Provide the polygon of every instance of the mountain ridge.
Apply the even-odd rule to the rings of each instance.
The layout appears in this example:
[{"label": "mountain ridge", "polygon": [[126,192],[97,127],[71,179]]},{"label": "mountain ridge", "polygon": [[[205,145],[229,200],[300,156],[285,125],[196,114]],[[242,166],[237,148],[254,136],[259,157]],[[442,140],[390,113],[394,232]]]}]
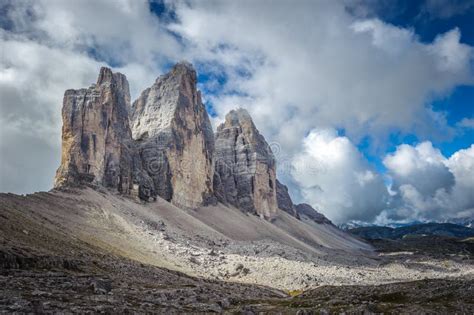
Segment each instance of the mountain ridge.
[{"label": "mountain ridge", "polygon": [[[154,201],[158,196],[178,206],[191,209],[220,202],[233,205],[245,212],[250,212],[269,220],[273,219],[281,208],[296,218],[300,218],[298,207],[292,201],[285,186],[276,180],[276,163],[270,147],[258,130],[248,112],[241,108],[229,112],[224,123],[213,132],[208,114],[202,102],[201,94],[197,87],[197,73],[190,63],[183,61],[174,66],[170,71],[158,77],[151,87],[145,89],[131,105],[129,86],[126,76],[104,67],[100,70],[97,82],[88,89],[70,90],[66,91],[63,104],[62,159],[55,178],[55,188],[88,184],[103,186],[143,201]],[[306,209],[306,216],[321,223],[330,221],[318,214],[318,220],[309,213],[316,210],[307,205],[302,208]]]},{"label": "mountain ridge", "polygon": [[392,227],[382,226],[374,226],[360,227],[347,230],[349,232],[365,239],[401,239],[406,237],[425,236],[429,235],[461,238],[474,237],[474,229],[460,225],[451,223],[423,223],[393,228]]}]

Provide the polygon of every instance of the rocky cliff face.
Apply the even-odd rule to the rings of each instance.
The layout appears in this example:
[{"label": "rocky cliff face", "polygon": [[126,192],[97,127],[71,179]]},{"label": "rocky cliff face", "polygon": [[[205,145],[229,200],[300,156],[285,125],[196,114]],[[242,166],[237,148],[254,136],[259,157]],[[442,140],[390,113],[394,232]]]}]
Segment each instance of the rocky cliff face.
[{"label": "rocky cliff face", "polygon": [[296,210],[298,213],[300,217],[305,217],[317,223],[322,224],[332,224],[332,222],[324,216],[324,215],[317,211],[311,206],[310,205],[305,203],[302,203],[295,206]]},{"label": "rocky cliff face", "polygon": [[235,206],[245,212],[254,213],[269,220],[277,215],[278,208],[298,218],[303,213],[312,220],[323,222],[325,218],[306,205],[294,205],[285,186],[276,180],[276,165],[270,147],[255,126],[248,112],[242,109],[234,110],[227,114],[225,122],[219,126],[214,136],[208,115],[196,86],[197,82],[196,72],[190,64],[181,61],[168,73],[159,77],[153,85],[145,90],[131,107],[128,82],[124,75],[102,67],[97,82],[87,89],[69,90],[65,92],[63,107],[62,160],[55,179],[55,187],[86,184],[101,185],[147,201],[159,196],[182,208],[194,208],[218,201]]},{"label": "rocky cliff face", "polygon": [[288,188],[277,180],[276,181],[276,188],[277,200],[278,208],[299,219],[300,218],[295,205],[294,205],[290,196],[288,192]]},{"label": "rocky cliff face", "polygon": [[275,161],[270,148],[264,138],[257,130],[248,112],[243,109],[230,111],[226,116],[225,122],[218,127],[215,137],[215,151],[214,156],[216,168],[216,181],[215,190],[221,201],[229,203],[244,211],[255,213],[268,219],[276,215],[277,207]]},{"label": "rocky cliff face", "polygon": [[196,85],[197,81],[196,72],[190,64],[183,62],[177,64],[169,73],[159,77],[153,85],[145,90],[133,105],[131,115],[132,134],[137,143],[137,149],[145,172],[152,180],[151,195],[156,194],[178,206],[192,208],[215,201],[213,187],[214,167],[212,161],[212,153],[214,149],[214,140],[213,133],[209,118]]},{"label": "rocky cliff face", "polygon": [[88,183],[96,184],[115,189],[124,193],[129,193],[132,188],[133,167],[131,145],[131,134],[128,118],[128,108],[130,104],[130,97],[128,81],[125,76],[119,73],[113,73],[109,68],[101,68],[97,83],[87,89],[67,90],[64,96],[62,114],[63,121],[62,138],[62,154],[61,163],[55,178],[55,187]]},{"label": "rocky cliff face", "polygon": [[321,224],[332,224],[332,222],[324,216],[324,215],[317,211],[311,206],[309,204],[303,203],[295,205],[292,200],[288,192],[287,186],[276,180],[277,200],[278,208],[288,213],[298,219],[302,219],[310,220],[316,223]]}]

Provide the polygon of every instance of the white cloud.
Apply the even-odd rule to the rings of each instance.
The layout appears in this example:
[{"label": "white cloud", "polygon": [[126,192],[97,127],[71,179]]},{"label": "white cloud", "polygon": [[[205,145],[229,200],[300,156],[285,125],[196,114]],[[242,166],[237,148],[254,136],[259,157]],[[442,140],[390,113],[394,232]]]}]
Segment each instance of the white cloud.
[{"label": "white cloud", "polygon": [[304,140],[303,151],[295,156],[293,160],[293,177],[300,187],[304,199],[337,223],[341,223],[350,220],[372,221],[382,210],[386,208],[389,197],[386,187],[380,175],[370,167],[367,161],[347,137],[338,136],[335,130],[327,129],[325,130],[313,130]]},{"label": "white cloud", "polygon": [[0,126],[1,131],[0,152],[1,175],[0,186],[0,191],[30,192],[41,189],[51,188],[55,170],[59,164],[60,154],[61,108],[63,92],[72,86],[87,86],[95,80],[98,63],[84,56],[43,46],[29,40],[9,38],[0,32],[0,46],[6,51],[0,63]]},{"label": "white cloud", "polygon": [[125,73],[130,81],[132,96],[136,97],[144,88],[150,85],[161,72],[161,67],[170,55],[179,57],[179,45],[171,35],[164,30],[157,19],[148,11],[148,2],[130,1],[8,1],[0,4],[0,9],[3,15],[0,19],[0,27],[7,25],[6,29],[0,28],[0,44],[1,50],[0,71],[0,190],[24,193],[50,189],[60,157],[61,109],[65,89],[87,87],[96,81],[100,67],[112,61],[116,70]]},{"label": "white cloud", "polygon": [[298,3],[278,2],[270,7],[261,2],[206,2],[193,1],[176,3],[176,10],[179,21],[169,28],[178,33],[193,50],[189,52],[192,60],[221,63],[220,71],[224,71],[230,78],[220,93],[209,98],[213,101],[221,119],[229,109],[238,106],[247,107],[267,138],[280,142],[285,152],[294,153],[299,149],[299,141],[310,129],[330,127],[345,128],[349,135],[355,139],[366,134],[382,138],[392,129],[429,133],[438,130],[446,131],[445,121],[437,119],[427,104],[435,97],[443,96],[459,84],[472,84],[472,74],[469,63],[472,58],[472,47],[459,43],[460,33],[457,29],[441,35],[431,44],[422,43],[412,31],[392,26],[376,19],[357,20],[346,11],[342,2],[307,1]]},{"label": "white cloud", "polygon": [[464,128],[470,129],[474,129],[474,118],[463,118],[462,120],[457,123],[457,126]]},{"label": "white cloud", "polygon": [[456,180],[456,184],[451,194],[452,197],[450,201],[452,204],[451,208],[455,211],[459,212],[458,215],[463,216],[468,216],[469,213],[472,218],[474,214],[474,144],[469,147],[469,148],[458,151],[451,156],[447,162],[447,164],[451,171],[455,176]]},{"label": "white cloud", "polygon": [[395,153],[386,156],[383,162],[389,171],[394,181],[394,188],[407,184],[412,186],[424,195],[433,195],[438,189],[442,188],[449,190],[454,184],[454,176],[445,164],[445,158],[440,151],[434,148],[430,142],[424,142],[414,147],[406,144],[399,146]]},{"label": "white cloud", "polygon": [[416,36],[412,30],[400,28],[386,24],[378,19],[369,19],[367,20],[357,21],[350,26],[357,33],[370,33],[372,37],[372,44],[377,47],[391,54],[396,55],[402,54],[405,49],[408,49],[416,43]]},{"label": "white cloud", "polygon": [[392,220],[408,219],[413,220],[446,220],[451,218],[470,217],[474,216],[474,145],[467,149],[459,150],[448,159],[441,154],[439,150],[435,149],[429,141],[414,146],[406,145],[399,146],[395,152],[384,159],[385,164],[394,181],[393,188],[397,193],[392,204],[393,209],[385,211],[379,219]]},{"label": "white cloud", "polygon": [[148,1],[111,0],[87,1],[39,0],[41,1],[13,1],[13,7],[16,8],[13,22],[16,28],[20,28],[21,33],[43,44],[60,48],[95,54],[100,58],[116,64],[138,63],[154,71],[167,62],[167,58],[175,58],[180,48],[179,43],[164,28],[157,17],[150,12]]},{"label": "white cloud", "polygon": [[429,51],[437,57],[437,66],[440,71],[449,72],[455,74],[464,72],[469,63],[472,58],[472,48],[464,44],[460,43],[461,34],[458,28],[456,28],[442,35],[438,35],[432,45],[428,47]]}]

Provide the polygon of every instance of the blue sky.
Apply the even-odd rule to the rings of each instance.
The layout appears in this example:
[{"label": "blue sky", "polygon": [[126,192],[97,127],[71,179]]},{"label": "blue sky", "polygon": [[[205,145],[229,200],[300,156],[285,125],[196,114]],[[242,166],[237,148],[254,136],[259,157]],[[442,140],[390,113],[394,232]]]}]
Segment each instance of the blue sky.
[{"label": "blue sky", "polygon": [[50,189],[60,155],[62,95],[66,89],[86,87],[95,81],[100,66],[108,66],[125,74],[129,81],[133,100],[179,60],[191,61],[198,72],[199,88],[215,128],[230,110],[240,106],[247,109],[267,141],[280,148],[277,158],[279,179],[288,186],[295,202],[308,202],[335,221],[359,220],[382,223],[407,220],[444,220],[474,215],[474,146],[474,26],[474,0],[410,0],[262,1],[125,1],[104,0],[91,2],[38,0],[5,0],[0,3],[0,44],[2,48],[0,63],[0,133],[0,179],[0,191],[23,193]]},{"label": "blue sky", "polygon": [[[459,29],[461,36],[460,42],[474,47],[474,5],[466,5],[466,8],[462,7],[463,1],[452,1],[452,6],[461,6],[446,16],[433,14],[425,9],[426,1],[422,0],[402,0],[398,1],[382,1],[374,2],[368,1],[364,4],[369,7],[368,17],[380,19],[385,22],[399,27],[412,29],[421,42],[432,43],[438,35],[445,33],[455,28]],[[440,137],[431,137],[427,135],[418,136],[414,133],[401,132],[396,130],[391,133],[384,148],[388,152],[394,152],[397,146],[404,143],[414,145],[427,140],[432,142],[445,156],[449,157],[458,150],[469,147],[472,143],[474,138],[474,128],[459,128],[458,123],[465,118],[474,118],[474,86],[466,85],[455,86],[449,94],[428,101],[425,106],[430,107],[435,111],[445,116],[448,125],[457,130],[451,134]],[[199,81],[204,94],[211,96],[218,93],[224,86],[228,78],[225,73],[207,72],[206,65],[196,64],[199,71]],[[367,135],[357,142],[357,146],[366,157],[380,172],[385,173],[386,169],[382,162],[382,157],[379,151],[374,152],[370,135]],[[176,16],[172,8],[161,1],[150,1],[150,10],[160,18],[164,19],[167,23],[175,20]],[[211,101],[207,100],[206,104],[209,114],[213,117],[218,116]],[[342,137],[346,134],[344,128],[337,130]],[[215,84],[207,85],[211,80]]]},{"label": "blue sky", "polygon": [[[422,42],[432,42],[437,35],[444,33],[454,28],[458,28],[462,34],[460,41],[472,46],[474,45],[474,6],[471,1],[451,1],[453,6],[465,4],[466,8],[461,8],[445,16],[435,15],[422,11],[426,1],[416,0],[405,0],[401,1],[391,1],[390,5],[387,1],[381,1],[373,9],[373,15],[387,22],[401,27],[413,29]],[[464,118],[474,118],[474,86],[462,85],[455,88],[450,94],[427,105],[432,106],[433,110],[445,113],[447,121],[450,126],[456,127],[456,124]],[[454,135],[443,141],[432,140],[441,150],[447,157],[460,149],[468,147],[472,144],[474,137],[474,129],[461,129]],[[391,138],[392,141],[390,150],[394,150],[396,145],[403,143],[414,143],[429,139],[418,138],[413,134],[409,134],[401,137],[394,135]],[[365,151],[364,144],[360,147]],[[449,4],[450,0],[445,2]]]},{"label": "blue sky", "polygon": [[[438,16],[426,11],[424,7],[427,1],[421,0],[400,0],[398,1],[381,1],[375,2],[367,1],[366,5],[370,7],[368,16],[378,18],[393,25],[413,30],[421,42],[430,43],[438,36],[455,28],[459,29],[462,35],[460,41],[474,47],[474,5],[466,5],[466,8],[461,7],[445,16]],[[433,142],[441,151],[444,155],[449,156],[459,150],[470,146],[474,138],[474,129],[460,128],[456,126],[463,118],[474,118],[474,86],[462,85],[456,87],[449,94],[425,104],[436,112],[442,113],[445,117],[449,126],[458,129],[453,134],[439,139],[426,136],[419,137],[413,133],[402,133],[396,130],[389,136],[386,151],[393,152],[397,146],[404,143],[413,144],[428,140]],[[199,71],[199,79],[203,93],[210,96],[217,93],[225,84],[228,79],[224,73],[207,72],[206,65],[196,64]],[[380,172],[385,172],[385,168],[380,158],[379,152],[373,153],[370,136],[365,136],[358,143],[358,147]],[[150,11],[168,24],[176,20],[176,16],[172,8],[163,1],[150,1]],[[206,106],[212,117],[218,116],[211,101],[207,101]],[[471,1],[452,1],[452,5],[460,5]],[[344,129],[339,129],[339,135],[345,135]],[[211,86],[207,85],[211,80],[215,83]],[[171,63],[165,67],[170,69],[173,64]],[[179,35],[174,35],[179,39]]]}]

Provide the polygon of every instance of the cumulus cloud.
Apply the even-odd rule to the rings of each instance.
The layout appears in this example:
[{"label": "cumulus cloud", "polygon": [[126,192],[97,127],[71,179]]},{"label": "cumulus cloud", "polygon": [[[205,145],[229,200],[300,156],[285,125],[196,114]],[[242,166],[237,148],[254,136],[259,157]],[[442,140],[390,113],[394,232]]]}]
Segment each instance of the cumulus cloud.
[{"label": "cumulus cloud", "polygon": [[147,1],[110,0],[94,1],[72,1],[50,0],[30,1],[32,0],[12,1],[6,1],[6,12],[10,29],[15,32],[46,45],[52,45],[63,48],[73,49],[79,52],[89,52],[104,60],[114,64],[125,64],[138,62],[155,70],[157,64],[169,62],[165,58],[174,56],[179,49],[179,44],[164,28],[157,16],[151,13]]},{"label": "cumulus cloud", "polygon": [[474,129],[474,118],[463,118],[462,120],[457,123],[457,126],[464,128],[470,129]]},{"label": "cumulus cloud", "polygon": [[282,143],[285,152],[293,153],[299,149],[298,141],[312,128],[338,127],[345,128],[349,136],[355,139],[366,134],[382,138],[387,130],[398,129],[403,131],[424,130],[428,133],[440,129],[444,131],[448,129],[427,106],[432,99],[450,92],[456,85],[473,82],[469,63],[472,58],[472,47],[459,43],[460,33],[457,29],[441,35],[432,43],[426,44],[419,41],[413,31],[392,26],[376,19],[358,20],[348,13],[342,2],[308,1],[295,5],[289,2],[279,2],[269,8],[265,2],[251,3],[245,1],[231,2],[191,2],[179,2],[175,7],[179,21],[170,26],[171,30],[181,35],[184,41],[193,47],[192,59],[209,62],[214,61],[222,64],[217,70],[224,72],[229,78],[221,92],[209,98],[215,105],[217,113],[221,119],[229,109],[238,106],[247,107],[266,136]]},{"label": "cumulus cloud", "polygon": [[397,189],[401,186],[407,185],[411,186],[424,195],[432,196],[438,189],[450,190],[454,183],[454,176],[446,165],[446,160],[439,150],[434,148],[430,142],[424,142],[414,147],[406,144],[401,145],[397,148],[396,152],[385,157],[383,161],[394,181],[393,188]]},{"label": "cumulus cloud", "polygon": [[379,221],[416,220],[444,220],[455,218],[472,217],[474,213],[474,168],[474,145],[467,149],[460,150],[452,155],[449,159],[443,156],[440,151],[434,148],[430,142],[424,142],[415,146],[405,144],[398,147],[396,151],[385,158],[384,163],[393,179],[392,189],[397,193],[393,196],[392,209],[384,211],[378,219]]},{"label": "cumulus cloud", "polygon": [[72,53],[40,45],[27,39],[9,38],[0,32],[0,44],[5,51],[10,53],[5,53],[0,64],[0,125],[1,130],[0,153],[1,160],[0,177],[0,190],[24,193],[52,187],[54,173],[59,163],[60,155],[61,108],[63,92],[72,86],[89,86],[95,79],[98,63],[86,57]]},{"label": "cumulus cloud", "polygon": [[456,184],[451,194],[452,197],[450,201],[451,205],[451,209],[457,212],[457,216],[462,217],[474,217],[474,193],[473,195],[474,187],[474,145],[471,145],[469,148],[457,151],[448,159],[447,164],[451,171],[454,175],[456,180]]},{"label": "cumulus cloud", "polygon": [[51,188],[55,171],[59,164],[60,154],[61,110],[63,94],[66,89],[87,87],[96,81],[99,68],[104,65],[114,66],[115,70],[125,72],[130,82],[132,96],[137,96],[141,90],[152,83],[170,56],[179,56],[179,45],[173,37],[163,29],[157,18],[150,13],[147,2],[130,1],[54,1],[3,1],[0,5],[0,45],[3,54],[0,60],[0,191],[27,193]]},{"label": "cumulus cloud", "polygon": [[303,151],[295,156],[293,160],[293,170],[292,175],[301,188],[303,198],[325,214],[333,221],[340,223],[350,220],[372,221],[382,210],[386,208],[389,196],[382,178],[375,170],[370,167],[367,161],[350,140],[346,137],[338,136],[336,131],[331,129],[314,130],[303,140]]}]

